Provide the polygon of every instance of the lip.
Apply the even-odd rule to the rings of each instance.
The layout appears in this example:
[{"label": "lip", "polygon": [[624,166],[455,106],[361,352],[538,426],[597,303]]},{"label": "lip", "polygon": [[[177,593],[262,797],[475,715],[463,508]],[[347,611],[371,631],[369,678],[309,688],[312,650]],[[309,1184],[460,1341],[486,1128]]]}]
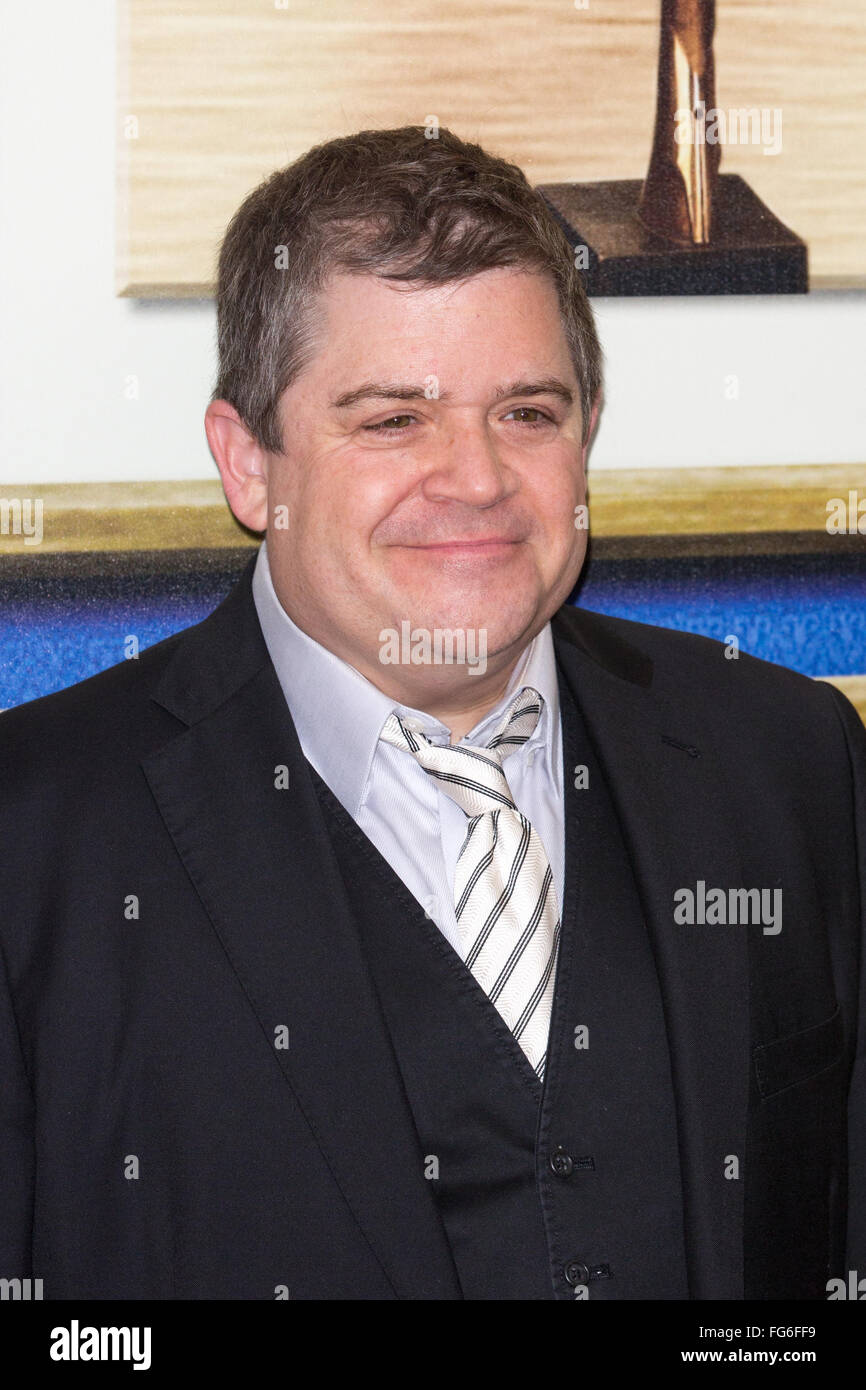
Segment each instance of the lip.
[{"label": "lip", "polygon": [[493,550],[515,545],[521,542],[506,538],[493,537],[491,538],[447,541],[408,547],[429,550],[468,551],[481,550]]}]

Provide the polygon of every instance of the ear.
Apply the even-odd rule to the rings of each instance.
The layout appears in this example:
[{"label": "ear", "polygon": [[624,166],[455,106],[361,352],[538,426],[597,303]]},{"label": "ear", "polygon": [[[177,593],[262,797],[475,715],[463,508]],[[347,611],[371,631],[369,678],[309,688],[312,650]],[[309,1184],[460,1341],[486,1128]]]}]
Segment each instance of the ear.
[{"label": "ear", "polygon": [[234,515],[244,526],[256,532],[265,533],[267,522],[267,453],[252,435],[235,408],[226,400],[218,399],[210,402],[205,412],[205,430],[210,451],[219,469],[226,498]]}]

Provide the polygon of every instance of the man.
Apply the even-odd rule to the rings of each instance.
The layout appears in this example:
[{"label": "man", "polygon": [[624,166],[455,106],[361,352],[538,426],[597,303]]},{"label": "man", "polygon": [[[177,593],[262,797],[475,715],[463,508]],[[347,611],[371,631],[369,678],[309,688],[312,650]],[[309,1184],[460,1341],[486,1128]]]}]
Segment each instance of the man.
[{"label": "man", "polygon": [[866,737],[850,704],[834,689],[696,637],[582,612],[567,604],[585,559],[585,459],[599,404],[601,352],[565,237],[518,169],[453,136],[408,128],[329,141],[268,180],[240,206],[222,244],[217,295],[220,371],[205,430],[235,516],[266,539],[236,588],[208,619],[103,674],[0,719],[3,958],[2,1275],[43,1278],[45,1297],[142,1299],[825,1299],[828,1280],[865,1267],[862,947]]}]

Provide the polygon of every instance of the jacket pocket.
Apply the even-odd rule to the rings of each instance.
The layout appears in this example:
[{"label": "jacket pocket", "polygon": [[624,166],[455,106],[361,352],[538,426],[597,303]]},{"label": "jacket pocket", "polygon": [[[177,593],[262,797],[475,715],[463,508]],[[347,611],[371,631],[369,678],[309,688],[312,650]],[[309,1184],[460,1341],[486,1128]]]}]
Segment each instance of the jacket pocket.
[{"label": "jacket pocket", "polygon": [[760,1095],[764,1098],[805,1081],[832,1067],[842,1059],[844,1044],[844,1030],[841,1010],[838,1006],[833,1014],[818,1023],[753,1049],[753,1061]]}]

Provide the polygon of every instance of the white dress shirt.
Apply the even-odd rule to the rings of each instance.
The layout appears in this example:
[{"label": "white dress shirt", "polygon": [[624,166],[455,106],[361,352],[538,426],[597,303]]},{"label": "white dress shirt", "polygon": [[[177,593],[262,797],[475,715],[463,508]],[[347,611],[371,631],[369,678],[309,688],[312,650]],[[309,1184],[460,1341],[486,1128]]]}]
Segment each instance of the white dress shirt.
[{"label": "white dress shirt", "polygon": [[[469,825],[465,813],[436,783],[409,752],[380,741],[380,731],[391,712],[415,720],[434,743],[449,745],[451,732],[442,722],[425,712],[394,701],[358,671],[301,630],[286,613],[273,588],[265,542],[261,543],[253,578],[253,596],[261,628],[305,756],[329,788],[460,955],[464,956],[454,909],[453,885],[456,862]],[[516,804],[536,830],[548,855],[561,914],[564,882],[564,834],[562,748],[558,682],[552,635],[549,622],[536,636],[516,664],[505,693],[489,712],[460,742],[483,747],[492,736],[515,692],[527,684],[544,697],[539,721],[530,739],[504,757],[503,767]]]}]

